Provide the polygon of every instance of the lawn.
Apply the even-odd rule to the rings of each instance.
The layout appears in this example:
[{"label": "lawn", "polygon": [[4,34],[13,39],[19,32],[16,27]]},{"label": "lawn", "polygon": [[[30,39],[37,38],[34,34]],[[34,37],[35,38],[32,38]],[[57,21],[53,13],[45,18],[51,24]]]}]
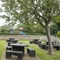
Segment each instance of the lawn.
[{"label": "lawn", "polygon": [[0,40],[0,59],[1,59],[3,51],[5,50],[5,49],[4,45],[7,43],[3,40]]},{"label": "lawn", "polygon": [[[38,45],[33,44],[29,44],[29,41],[24,40],[22,41],[22,40],[18,42],[22,42],[30,45],[28,46],[31,47],[35,49],[36,51],[37,57],[38,55],[41,59],[42,60],[60,60],[60,51],[53,51],[56,53],[52,56],[53,55],[48,55],[48,52],[39,48]],[[0,41],[0,59],[2,55],[3,50],[4,51],[5,50],[4,45],[5,44],[7,43],[4,41]]]}]

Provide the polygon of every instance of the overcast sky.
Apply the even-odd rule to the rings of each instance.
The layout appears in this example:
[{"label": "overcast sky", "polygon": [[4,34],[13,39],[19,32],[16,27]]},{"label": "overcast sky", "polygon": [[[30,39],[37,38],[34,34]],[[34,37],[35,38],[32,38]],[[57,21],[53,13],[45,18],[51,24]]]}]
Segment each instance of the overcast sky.
[{"label": "overcast sky", "polygon": [[5,24],[5,20],[4,19],[0,19],[0,26],[4,25]]},{"label": "overcast sky", "polygon": [[[1,18],[0,19],[0,26],[4,25],[5,24],[5,20]],[[0,0],[0,9],[1,7],[2,2]],[[1,12],[0,15],[2,14]]]}]

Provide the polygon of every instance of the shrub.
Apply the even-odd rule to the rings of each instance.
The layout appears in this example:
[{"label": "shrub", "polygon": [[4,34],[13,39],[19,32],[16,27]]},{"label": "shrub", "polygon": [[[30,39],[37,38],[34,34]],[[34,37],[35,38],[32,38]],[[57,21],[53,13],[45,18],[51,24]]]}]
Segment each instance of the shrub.
[{"label": "shrub", "polygon": [[57,37],[59,37],[60,39],[60,31],[57,32]]}]

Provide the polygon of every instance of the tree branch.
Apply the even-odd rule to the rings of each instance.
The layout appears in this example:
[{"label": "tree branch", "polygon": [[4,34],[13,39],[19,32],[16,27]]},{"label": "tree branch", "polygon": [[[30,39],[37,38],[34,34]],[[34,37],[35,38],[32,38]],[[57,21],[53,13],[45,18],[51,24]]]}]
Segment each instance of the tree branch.
[{"label": "tree branch", "polygon": [[41,25],[42,26],[45,28],[45,27],[37,16],[36,12],[35,14],[35,18],[36,17],[38,21]]}]

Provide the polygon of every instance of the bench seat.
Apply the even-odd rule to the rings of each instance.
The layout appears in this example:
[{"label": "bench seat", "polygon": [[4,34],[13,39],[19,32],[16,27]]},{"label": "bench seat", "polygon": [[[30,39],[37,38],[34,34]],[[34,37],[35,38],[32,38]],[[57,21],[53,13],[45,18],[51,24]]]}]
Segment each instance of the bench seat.
[{"label": "bench seat", "polygon": [[29,55],[30,56],[35,57],[36,53],[34,49],[32,48],[27,48],[27,52]]},{"label": "bench seat", "polygon": [[15,53],[18,57],[18,60],[22,60],[23,58],[23,52],[15,51],[10,50],[6,50],[6,58],[9,59],[10,59],[13,53],[13,56]]}]

